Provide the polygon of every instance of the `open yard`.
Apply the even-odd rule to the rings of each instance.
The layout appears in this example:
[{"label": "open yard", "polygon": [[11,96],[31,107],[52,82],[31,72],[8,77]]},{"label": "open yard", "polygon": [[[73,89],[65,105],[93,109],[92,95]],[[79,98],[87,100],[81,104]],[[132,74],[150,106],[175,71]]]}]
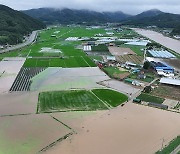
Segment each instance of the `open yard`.
[{"label": "open yard", "polygon": [[64,111],[86,111],[103,110],[107,109],[111,106],[115,107],[126,101],[129,99],[125,95],[118,92],[107,89],[96,89],[91,91],[83,90],[61,91],[44,92],[40,93],[39,97],[38,106],[37,112],[45,112]]},{"label": "open yard", "polygon": [[138,73],[132,73],[127,77],[134,80],[138,80],[149,83],[153,81],[155,79],[155,75],[152,73],[145,73],[146,77],[145,79],[143,78],[139,78]]}]

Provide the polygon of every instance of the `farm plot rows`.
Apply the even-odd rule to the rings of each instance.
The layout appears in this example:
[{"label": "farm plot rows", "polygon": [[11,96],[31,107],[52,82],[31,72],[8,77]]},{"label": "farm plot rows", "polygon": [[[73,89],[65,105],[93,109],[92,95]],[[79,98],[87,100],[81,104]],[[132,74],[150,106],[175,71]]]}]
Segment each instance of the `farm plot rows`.
[{"label": "farm plot rows", "polygon": [[126,61],[131,62],[137,64],[142,64],[143,62],[143,57],[136,55],[125,55],[121,56],[117,56],[117,60],[123,63],[128,62]]},{"label": "farm plot rows", "polygon": [[93,61],[88,57],[84,57],[82,56],[80,57],[74,57],[58,58],[29,58],[25,61],[24,66],[25,67],[61,67],[65,68],[78,67],[95,67],[95,65]]},{"label": "farm plot rows", "polygon": [[104,110],[108,109],[110,107],[115,107],[121,104],[127,100],[129,98],[123,94],[107,89],[97,89],[92,91],[82,90],[62,91],[43,92],[39,94],[39,98],[37,112],[40,113],[48,112],[63,111],[87,111]]},{"label": "farm plot rows", "polygon": [[32,78],[44,70],[46,69],[44,68],[26,68],[22,67],[13,84],[11,88],[10,87],[10,91],[28,91],[30,90],[31,80]]}]

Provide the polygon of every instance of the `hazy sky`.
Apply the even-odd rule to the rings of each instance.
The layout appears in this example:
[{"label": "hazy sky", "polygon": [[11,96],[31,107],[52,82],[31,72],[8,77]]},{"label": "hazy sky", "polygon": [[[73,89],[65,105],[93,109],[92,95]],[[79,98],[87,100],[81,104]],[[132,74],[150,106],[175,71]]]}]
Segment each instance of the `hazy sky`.
[{"label": "hazy sky", "polygon": [[82,9],[86,9],[98,11],[122,11],[126,13],[132,14],[136,14],[146,10],[153,9],[159,9],[163,11],[175,13],[180,14],[180,0],[0,0],[0,4],[3,4],[13,8],[13,9],[22,10],[34,8],[47,7],[65,8]]}]

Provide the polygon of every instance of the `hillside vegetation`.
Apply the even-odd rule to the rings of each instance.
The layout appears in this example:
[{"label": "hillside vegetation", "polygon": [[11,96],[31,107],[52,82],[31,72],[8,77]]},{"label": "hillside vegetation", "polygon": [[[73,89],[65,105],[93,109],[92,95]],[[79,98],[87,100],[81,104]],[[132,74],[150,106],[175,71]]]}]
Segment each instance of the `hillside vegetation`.
[{"label": "hillside vegetation", "polygon": [[172,35],[180,35],[180,25],[179,25],[175,27],[172,32]]},{"label": "hillside vegetation", "polygon": [[124,13],[120,11],[116,12],[100,12],[85,10],[66,9],[62,9],[44,8],[40,8],[38,9],[34,9],[23,11],[26,14],[34,18],[36,18],[42,21],[47,24],[54,24],[59,23],[64,24],[68,24],[85,23],[83,22],[90,23],[98,23],[115,22],[119,22],[131,16]]},{"label": "hillside vegetation", "polygon": [[124,21],[124,23],[122,24],[128,25],[143,26],[141,27],[148,26],[157,26],[161,28],[174,28],[178,25],[180,25],[180,15],[178,14],[162,13],[157,14],[159,15],[148,16],[144,17],[142,16],[136,17],[138,16],[129,19],[129,20]]},{"label": "hillside vegetation", "polygon": [[2,5],[0,5],[0,45],[11,44],[16,44],[22,42],[23,38],[23,36],[28,34],[32,32],[34,30],[45,28],[45,25],[41,22],[37,20],[32,18],[25,14],[18,11],[16,11],[6,6]]}]

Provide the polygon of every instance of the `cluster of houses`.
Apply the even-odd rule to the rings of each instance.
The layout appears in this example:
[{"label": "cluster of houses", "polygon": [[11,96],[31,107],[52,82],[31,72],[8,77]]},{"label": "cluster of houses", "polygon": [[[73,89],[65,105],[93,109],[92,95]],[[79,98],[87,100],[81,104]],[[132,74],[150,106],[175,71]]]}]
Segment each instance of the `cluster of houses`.
[{"label": "cluster of houses", "polygon": [[[70,37],[65,40],[68,41],[87,41],[85,42],[87,43],[83,42],[82,47],[83,45],[82,49],[87,53],[92,51],[93,46],[97,46],[101,44],[104,44],[109,47],[116,47],[115,42],[122,42],[122,44],[129,45],[138,46],[142,46],[146,47],[149,44],[151,44],[151,41],[147,40],[146,39],[137,37],[138,38],[133,38],[129,39],[125,38],[120,38],[116,37],[114,32],[121,32],[124,30],[120,28],[112,29],[114,28],[105,28],[106,33],[104,34],[98,33],[100,34],[95,34],[95,36],[90,38],[86,37],[82,38],[76,37]],[[151,65],[151,67],[158,76],[163,77],[163,79],[159,82],[167,84],[164,79],[165,78],[171,78],[168,80],[169,79],[165,80],[168,81],[172,83],[172,85],[176,84],[176,86],[178,82],[177,80],[179,79],[173,79],[175,75],[174,76],[175,72],[174,68],[168,65],[160,60],[158,59],[165,59],[176,58],[173,54],[168,51],[164,49],[159,49],[155,47],[157,46],[152,46],[152,48],[150,49],[145,50],[144,59],[144,61],[149,61]],[[110,55],[104,56],[103,57],[103,61],[100,61],[96,60],[97,65],[101,68],[108,66],[122,67],[127,69],[132,70],[132,72],[139,70],[144,66],[142,64],[141,66],[131,62],[121,62],[117,61],[116,57],[110,53]],[[92,27],[87,27],[87,29],[92,29],[101,28],[98,26],[90,26]],[[140,74],[140,78],[146,78],[145,74]],[[138,85],[140,83],[134,83],[134,85]],[[145,57],[148,56],[150,57]]]}]

